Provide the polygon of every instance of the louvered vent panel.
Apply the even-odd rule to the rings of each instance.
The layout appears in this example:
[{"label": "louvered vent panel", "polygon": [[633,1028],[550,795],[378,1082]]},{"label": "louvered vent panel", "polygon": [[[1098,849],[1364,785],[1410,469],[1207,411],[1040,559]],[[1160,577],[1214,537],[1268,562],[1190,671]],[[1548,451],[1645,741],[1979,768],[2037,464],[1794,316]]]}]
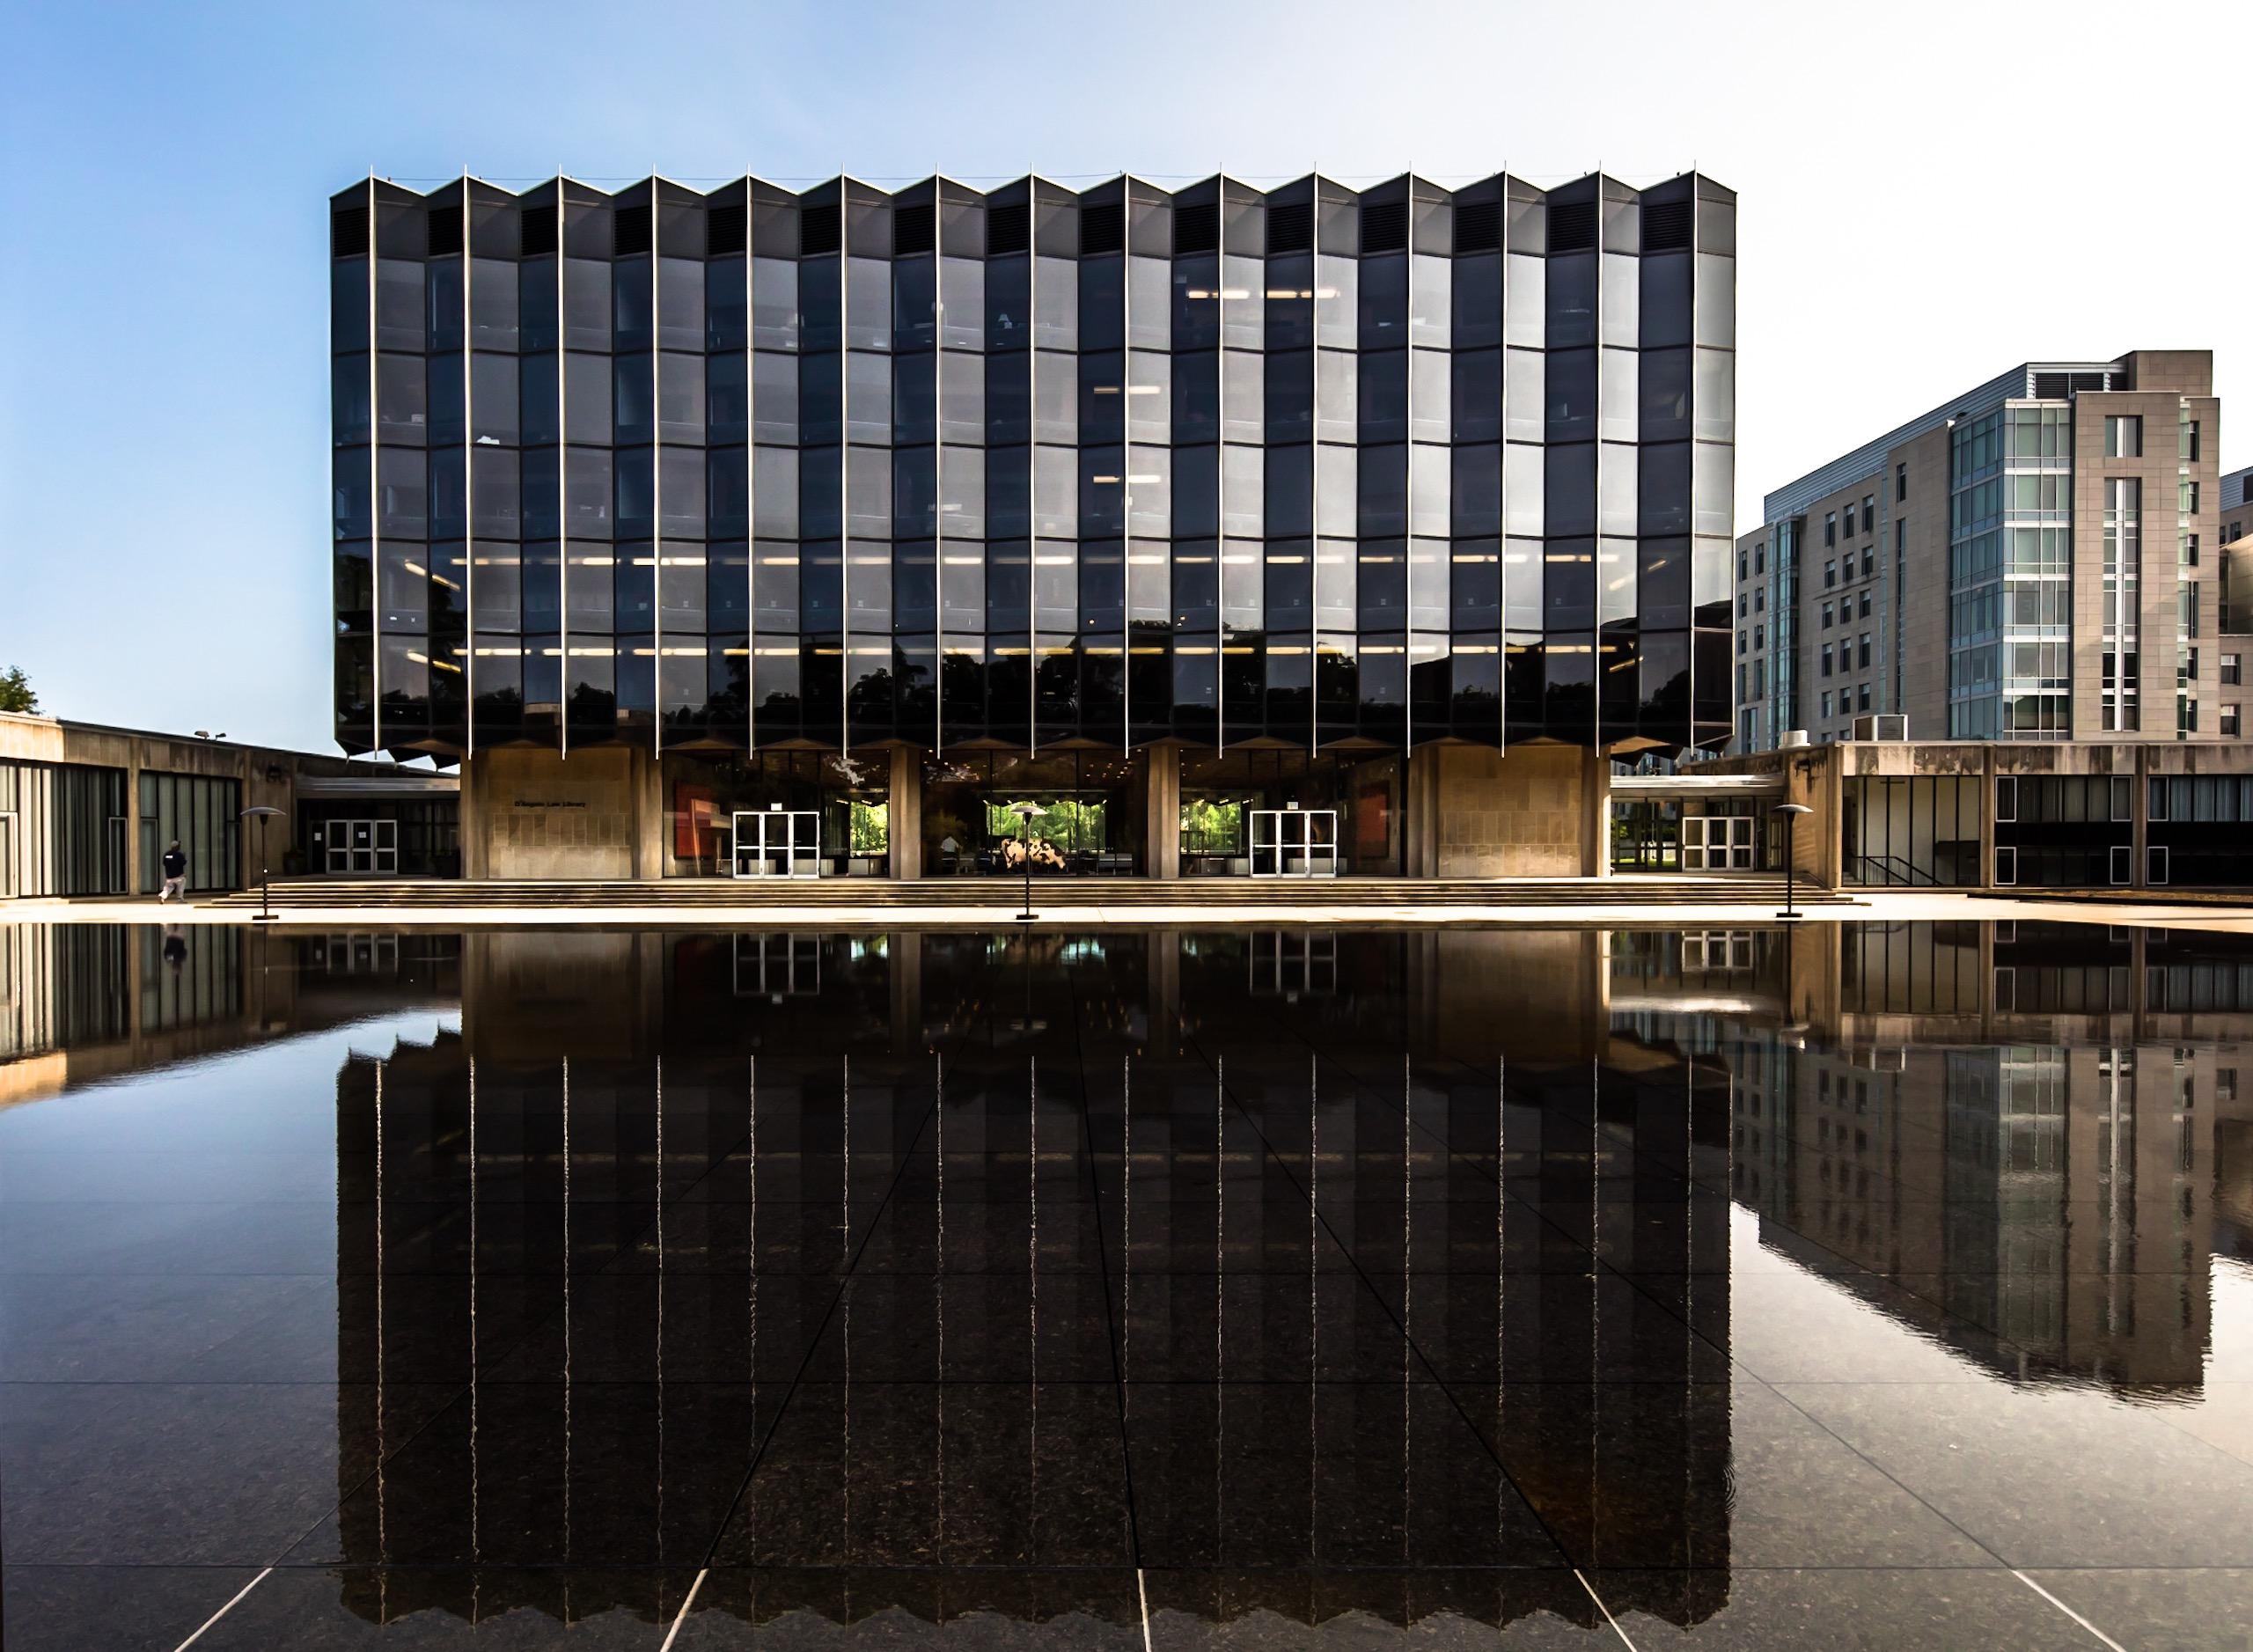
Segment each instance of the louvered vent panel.
[{"label": "louvered vent panel", "polygon": [[1271,205],[1267,209],[1266,251],[1270,255],[1307,252],[1312,248],[1313,214],[1311,204],[1303,202],[1290,205]]},{"label": "louvered vent panel", "polygon": [[1497,251],[1501,244],[1501,215],[1500,202],[1457,202],[1455,208],[1455,250],[1458,254]]},{"label": "louvered vent panel", "polygon": [[707,215],[707,252],[708,256],[720,256],[744,253],[746,243],[746,208],[741,204],[716,206]]},{"label": "louvered vent panel", "polygon": [[617,209],[613,224],[613,253],[620,257],[639,255],[649,252],[651,244],[651,217],[649,204]]},{"label": "louvered vent panel", "polygon": [[1172,249],[1176,256],[1214,253],[1218,247],[1219,215],[1217,202],[1194,205],[1178,205],[1174,209]]},{"label": "louvered vent panel", "polygon": [[557,219],[555,205],[549,204],[527,208],[523,213],[521,228],[523,256],[529,257],[550,255],[556,251]]},{"label": "louvered vent panel", "polygon": [[429,209],[428,215],[428,255],[435,257],[457,255],[462,251],[462,217],[459,203]]},{"label": "louvered vent panel", "polygon": [[1641,247],[1644,252],[1677,251],[1689,249],[1692,237],[1692,206],[1687,201],[1660,203],[1646,203],[1641,209]]},{"label": "louvered vent panel", "polygon": [[1409,219],[1407,202],[1363,204],[1361,211],[1361,251],[1365,254],[1399,251],[1406,247]]},{"label": "louvered vent panel", "polygon": [[897,207],[893,215],[893,252],[896,256],[928,253],[933,250],[935,232],[934,208],[928,203]]},{"label": "louvered vent panel", "polygon": [[990,206],[987,213],[987,249],[989,255],[1025,252],[1029,245],[1030,217],[1028,206],[1024,203]]},{"label": "louvered vent panel", "polygon": [[341,209],[332,214],[332,256],[338,258],[364,256],[368,253],[369,213],[367,207],[360,206]]},{"label": "louvered vent panel", "polygon": [[1548,208],[1548,250],[1551,253],[1593,250],[1596,239],[1596,206],[1595,202],[1558,203],[1552,202]]},{"label": "louvered vent panel", "polygon": [[805,256],[819,256],[837,253],[840,244],[840,209],[834,204],[805,207],[802,214],[801,234],[801,253]]},{"label": "louvered vent panel", "polygon": [[1122,249],[1124,224],[1122,207],[1116,203],[1085,206],[1081,212],[1080,248],[1082,256],[1117,253]]}]

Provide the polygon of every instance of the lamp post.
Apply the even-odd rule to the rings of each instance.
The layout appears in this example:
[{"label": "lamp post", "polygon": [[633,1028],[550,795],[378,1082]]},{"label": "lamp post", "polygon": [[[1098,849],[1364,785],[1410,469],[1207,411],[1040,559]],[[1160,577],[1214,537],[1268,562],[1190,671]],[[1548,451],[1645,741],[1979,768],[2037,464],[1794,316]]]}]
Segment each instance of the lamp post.
[{"label": "lamp post", "polygon": [[283,816],[285,811],[269,805],[253,805],[241,811],[241,818],[255,818],[259,857],[261,862],[261,911],[253,917],[253,921],[264,922],[275,921],[276,917],[270,910],[270,896],[269,877],[264,841],[264,833],[268,819]]},{"label": "lamp post", "polygon": [[1036,918],[1031,906],[1031,870],[1032,863],[1030,845],[1030,828],[1032,819],[1046,812],[1038,804],[1027,799],[1010,805],[1009,811],[1018,817],[1022,823],[1022,836],[1024,883],[1024,909],[1017,916],[1017,921],[1027,921]]},{"label": "lamp post", "polygon": [[1787,802],[1776,806],[1773,811],[1784,817],[1786,827],[1787,908],[1776,915],[1782,920],[1797,920],[1801,915],[1795,909],[1795,861],[1794,847],[1796,818],[1813,812],[1809,805],[1794,802]]}]

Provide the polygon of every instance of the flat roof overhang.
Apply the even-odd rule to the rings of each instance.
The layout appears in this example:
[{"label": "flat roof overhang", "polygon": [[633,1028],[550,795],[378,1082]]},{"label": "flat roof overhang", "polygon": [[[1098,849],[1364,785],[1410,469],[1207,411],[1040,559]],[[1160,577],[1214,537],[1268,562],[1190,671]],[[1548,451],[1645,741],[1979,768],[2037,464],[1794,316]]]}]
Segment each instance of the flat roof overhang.
[{"label": "flat roof overhang", "polygon": [[1787,791],[1785,778],[1780,773],[1772,775],[1616,775],[1609,782],[1611,796],[1684,799],[1721,797],[1750,797],[1782,798]]}]

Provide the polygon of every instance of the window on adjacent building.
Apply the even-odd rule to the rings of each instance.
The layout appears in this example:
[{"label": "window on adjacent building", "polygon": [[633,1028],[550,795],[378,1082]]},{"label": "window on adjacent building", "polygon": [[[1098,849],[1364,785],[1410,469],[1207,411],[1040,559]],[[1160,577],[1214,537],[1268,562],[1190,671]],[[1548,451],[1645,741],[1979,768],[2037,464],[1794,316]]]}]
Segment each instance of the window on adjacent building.
[{"label": "window on adjacent building", "polygon": [[1861,574],[1866,578],[1873,576],[1875,571],[1875,545],[1864,547],[1861,563]]},{"label": "window on adjacent building", "polygon": [[1858,669],[1867,669],[1871,662],[1871,635],[1866,632],[1860,635],[1858,641]]},{"label": "window on adjacent building", "polygon": [[1824,567],[1824,589],[1835,588],[1838,577],[1836,560],[1827,561]]},{"label": "window on adjacent building", "polygon": [[1862,519],[1862,531],[1867,533],[1874,532],[1875,518],[1875,496],[1866,496],[1861,502]]},{"label": "window on adjacent building", "polygon": [[1819,709],[1821,720],[1828,720],[1832,715],[1832,701],[1833,698],[1831,691],[1824,690],[1820,694]]},{"label": "window on adjacent building", "polygon": [[2241,683],[2241,655],[2232,652],[2224,652],[2220,657],[2220,682],[2224,685],[2235,685]]},{"label": "window on adjacent building", "polygon": [[1826,512],[1824,529],[1824,542],[1826,547],[1836,546],[1838,532],[1838,516],[1836,511]]},{"label": "window on adjacent building", "polygon": [[1860,593],[1859,606],[1859,617],[1866,619],[1871,616],[1872,609],[1872,592],[1868,587]]},{"label": "window on adjacent building", "polygon": [[2226,703],[2220,708],[2220,732],[2226,737],[2237,737],[2241,734],[2240,707],[2235,703]]},{"label": "window on adjacent building", "polygon": [[1908,482],[1905,462],[1896,464],[1896,502],[1904,502],[1907,499]]},{"label": "window on adjacent building", "polygon": [[2198,484],[2196,481],[2183,480],[2179,483],[2179,510],[2181,514],[2187,516],[2196,514],[2198,509]]},{"label": "window on adjacent building", "polygon": [[1866,682],[1859,686],[1857,693],[1858,709],[1860,712],[1867,713],[1870,711],[1872,703],[1870,686]]},{"label": "window on adjacent building", "polygon": [[1826,642],[1822,646],[1820,657],[1820,674],[1826,679],[1833,674],[1833,646]]},{"label": "window on adjacent building", "polygon": [[2185,419],[2180,422],[2178,431],[2178,454],[2183,460],[2196,461],[2200,456],[2200,428],[2198,421]]},{"label": "window on adjacent building", "polygon": [[1821,611],[1821,628],[1826,629],[1831,628],[1834,622],[1834,604],[1825,601]]},{"label": "window on adjacent building", "polygon": [[2142,453],[2142,418],[2139,415],[2106,415],[2104,422],[2105,456],[2110,457],[2139,458]]}]

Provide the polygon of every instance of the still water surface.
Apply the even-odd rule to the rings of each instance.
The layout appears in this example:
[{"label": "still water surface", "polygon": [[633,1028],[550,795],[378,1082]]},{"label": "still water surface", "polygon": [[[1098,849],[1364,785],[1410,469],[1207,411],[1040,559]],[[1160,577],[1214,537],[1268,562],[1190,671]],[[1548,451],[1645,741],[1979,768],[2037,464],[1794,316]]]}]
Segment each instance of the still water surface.
[{"label": "still water surface", "polygon": [[2253,1617],[2253,948],[2231,936],[2072,926],[1956,924],[1719,931],[739,934],[514,930],[295,936],[216,929],[0,928],[0,1620],[12,1648],[353,1647],[1476,1647],[2241,1645]]}]

